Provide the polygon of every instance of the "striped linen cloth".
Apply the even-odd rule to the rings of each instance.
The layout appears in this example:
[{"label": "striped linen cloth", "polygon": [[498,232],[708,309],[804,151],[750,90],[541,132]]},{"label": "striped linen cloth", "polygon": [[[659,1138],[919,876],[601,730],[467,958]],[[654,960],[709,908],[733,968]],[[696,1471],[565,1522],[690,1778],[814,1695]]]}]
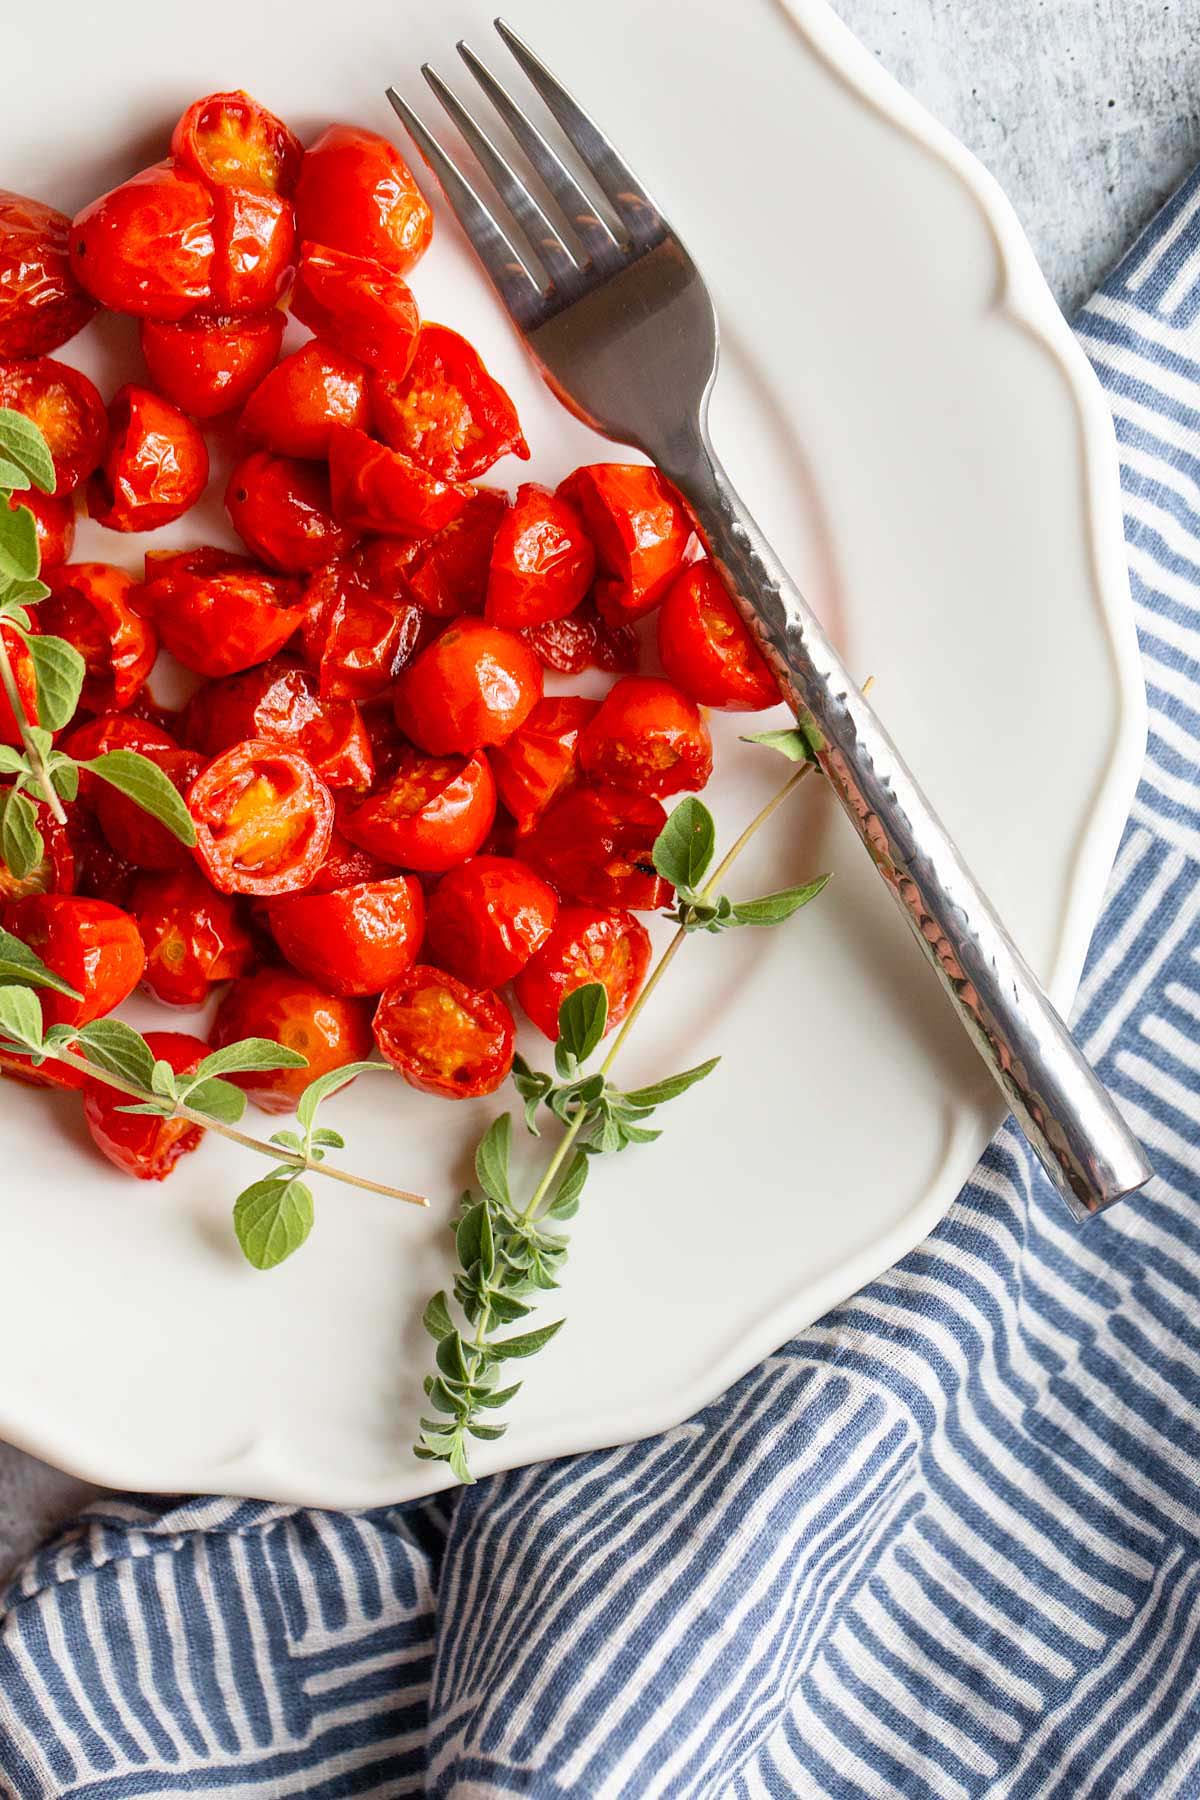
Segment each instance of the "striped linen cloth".
[{"label": "striped linen cloth", "polygon": [[1077,1005],[1079,1038],[1149,1144],[1159,1175],[1144,1195],[1076,1232],[1012,1126],[1002,1131],[942,1227],[897,1268],[787,1346],[686,1425],[650,1442],[497,1477],[466,1493],[354,1517],[226,1500],[103,1502],[27,1565],[7,1591],[0,1631],[0,1787],[6,1800],[188,1795],[345,1796],[866,1796],[1200,1796],[1200,965],[1200,170],[1161,214],[1077,323],[1112,401],[1122,454],[1130,564],[1152,714],[1147,762]]}]

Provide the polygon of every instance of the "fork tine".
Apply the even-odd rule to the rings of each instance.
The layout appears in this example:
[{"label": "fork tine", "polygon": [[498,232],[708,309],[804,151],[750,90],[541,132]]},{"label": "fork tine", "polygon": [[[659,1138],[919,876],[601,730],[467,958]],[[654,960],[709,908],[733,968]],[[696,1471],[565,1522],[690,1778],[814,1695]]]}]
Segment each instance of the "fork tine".
[{"label": "fork tine", "polygon": [[451,206],[501,298],[519,324],[534,324],[544,311],[545,294],[543,287],[513,243],[446,151],[413,110],[392,87],[387,88],[387,98],[441,184]]},{"label": "fork tine", "polygon": [[639,245],[662,236],[662,218],[657,206],[612,143],[535,54],[499,16],[493,21],[496,29],[599,186]]}]

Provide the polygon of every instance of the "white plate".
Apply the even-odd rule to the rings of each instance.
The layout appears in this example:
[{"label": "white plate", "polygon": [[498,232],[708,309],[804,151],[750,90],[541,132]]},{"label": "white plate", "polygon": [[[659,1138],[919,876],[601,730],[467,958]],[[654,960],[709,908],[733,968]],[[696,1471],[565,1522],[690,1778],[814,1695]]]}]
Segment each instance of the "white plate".
[{"label": "white plate", "polygon": [[[722,456],[861,673],[874,672],[880,709],[1055,999],[1069,1003],[1131,792],[1143,741],[1142,691],[1125,583],[1115,461],[1106,407],[1003,198],[973,160],[891,83],[818,0],[803,0],[792,19],[768,0],[740,0],[735,30],[722,0],[611,0],[600,9],[516,0],[511,18],[592,107],[665,204],[715,290],[726,340],[714,420]],[[626,1075],[641,1080],[721,1051],[719,1073],[665,1114],[663,1142],[597,1166],[576,1229],[560,1308],[569,1327],[531,1364],[505,1440],[476,1449],[481,1472],[667,1428],[915,1244],[940,1218],[1000,1116],[987,1080],[851,833],[812,793],[760,839],[734,884],[745,893],[833,868],[829,895],[784,931],[692,941],[628,1056]],[[450,1107],[383,1080],[360,1083],[335,1109],[364,1171],[435,1195],[430,1215],[318,1182],[318,1224],[306,1251],[268,1277],[243,1264],[229,1228],[229,1206],[253,1159],[211,1141],[161,1188],[134,1187],[88,1155],[73,1104],[6,1088],[0,1099],[6,1170],[0,1207],[0,1434],[98,1482],[148,1489],[214,1489],[331,1505],[380,1503],[430,1490],[445,1476],[408,1452],[428,1355],[419,1310],[447,1273],[445,1228],[487,1106]],[[392,77],[434,112],[415,72],[424,56],[450,67],[461,30],[504,67],[479,0],[208,2],[200,15],[153,0],[124,0],[118,31],[90,3],[21,8],[6,26],[6,184],[72,207],[164,152],[172,118],[197,93],[241,83],[307,133],[336,116],[391,130],[381,88]],[[423,311],[465,329],[516,394],[541,478],[612,452],[566,416],[540,386],[449,221],[441,216],[437,244],[414,280]],[[722,721],[712,802],[726,840],[784,772],[771,756],[736,745],[740,720]],[[67,352],[111,381],[130,362],[131,331],[112,321]],[[138,543],[93,532],[78,550],[136,564]]]}]

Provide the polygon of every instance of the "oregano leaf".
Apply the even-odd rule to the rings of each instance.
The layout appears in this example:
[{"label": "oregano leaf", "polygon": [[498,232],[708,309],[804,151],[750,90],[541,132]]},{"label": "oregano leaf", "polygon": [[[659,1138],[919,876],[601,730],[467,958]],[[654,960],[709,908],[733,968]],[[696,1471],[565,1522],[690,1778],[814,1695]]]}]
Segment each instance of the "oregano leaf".
[{"label": "oregano leaf", "polygon": [[234,1073],[303,1067],[307,1066],[307,1057],[272,1040],[253,1036],[230,1044],[207,1055],[198,1065],[192,1078],[196,1080],[208,1080]]},{"label": "oregano leaf", "polygon": [[590,1166],[588,1158],[581,1152],[577,1152],[572,1158],[559,1182],[552,1202],[546,1212],[546,1217],[562,1220],[571,1218],[577,1213],[581,1194],[586,1182]]},{"label": "oregano leaf", "polygon": [[589,982],[575,989],[564,998],[558,1012],[559,1039],[556,1046],[581,1065],[588,1059],[603,1038],[608,1018],[608,993],[601,982]]},{"label": "oregano leaf", "polygon": [[36,810],[28,795],[14,786],[0,800],[0,858],[16,881],[24,881],[37,869],[44,855],[44,840],[38,827]]},{"label": "oregano leaf", "polygon": [[454,1328],[447,1301],[444,1291],[438,1291],[430,1300],[424,1310],[422,1322],[426,1331],[437,1341],[449,1335]]},{"label": "oregano leaf", "polygon": [[267,1270],[277,1266],[299,1249],[309,1236],[314,1222],[314,1210],[311,1192],[302,1180],[278,1171],[246,1188],[236,1199],[233,1215],[235,1232],[246,1259],[257,1269]]},{"label": "oregano leaf", "polygon": [[784,755],[790,762],[803,762],[811,760],[811,750],[807,737],[798,726],[743,735],[740,741],[773,749]]},{"label": "oregano leaf", "polygon": [[693,890],[703,879],[711,863],[715,848],[715,825],[711,814],[701,801],[689,794],[675,806],[654,843],[652,855],[655,868],[662,877],[677,888]]},{"label": "oregano leaf", "polygon": [[150,1090],[155,1060],[153,1053],[141,1034],[119,1019],[107,1017],[83,1025],[76,1034],[79,1047],[86,1059],[107,1072],[146,1090]]},{"label": "oregano leaf", "polygon": [[555,1336],[565,1321],[561,1320],[515,1337],[494,1340],[490,1347],[495,1360],[505,1360],[528,1357],[538,1352]]},{"label": "oregano leaf", "polygon": [[26,470],[6,458],[0,458],[0,489],[9,492],[28,490],[32,484],[30,476]]},{"label": "oregano leaf", "polygon": [[783,922],[815,898],[826,886],[830,878],[827,874],[807,883],[791,887],[748,901],[735,902],[732,907],[733,917],[740,926],[770,926]]},{"label": "oregano leaf", "polygon": [[223,1123],[237,1123],[243,1116],[247,1103],[245,1094],[233,1084],[218,1078],[208,1078],[187,1086],[181,1091],[180,1098],[189,1108]]},{"label": "oregano leaf", "polygon": [[297,1108],[298,1121],[306,1130],[310,1128],[319,1104],[363,1073],[377,1072],[389,1066],[379,1062],[361,1061],[342,1066],[315,1079],[307,1085],[300,1097]]},{"label": "oregano leaf", "polygon": [[43,1043],[43,1021],[41,1004],[36,994],[27,987],[15,985],[0,987],[0,1032],[15,1043],[40,1051]]},{"label": "oregano leaf", "polygon": [[24,942],[7,931],[0,929],[0,984],[17,983],[50,989],[76,1000],[81,998],[79,993],[46,965]]},{"label": "oregano leaf", "polygon": [[720,1058],[714,1057],[701,1064],[659,1081],[624,1093],[621,1098],[632,1107],[651,1109],[676,1097],[709,1075],[718,1065]]},{"label": "oregano leaf", "polygon": [[118,748],[80,765],[125,794],[142,809],[165,826],[184,846],[194,846],[196,839],[195,825],[181,795],[164,771],[139,752]]},{"label": "oregano leaf", "polygon": [[[59,730],[69,722],[75,713],[86,672],[85,660],[76,648],[64,639],[49,635],[28,637],[27,648],[33,663],[37,687],[37,707],[39,726],[48,732]],[[42,745],[43,752],[49,742],[48,738]]]},{"label": "oregano leaf", "polygon": [[0,504],[0,575],[18,579],[37,577],[39,566],[39,551],[33,515],[27,507],[21,506],[11,509],[5,504]]},{"label": "oregano leaf", "polygon": [[[25,415],[12,408],[0,407],[0,453],[26,471],[36,485],[46,494],[52,494],[56,485],[56,478],[53,460],[45,438],[37,425]],[[35,562],[32,574],[36,576],[38,567]]]},{"label": "oregano leaf", "polygon": [[493,1121],[480,1141],[475,1154],[475,1169],[477,1178],[483,1191],[502,1206],[510,1207],[509,1167],[511,1148],[511,1115],[503,1112]]}]

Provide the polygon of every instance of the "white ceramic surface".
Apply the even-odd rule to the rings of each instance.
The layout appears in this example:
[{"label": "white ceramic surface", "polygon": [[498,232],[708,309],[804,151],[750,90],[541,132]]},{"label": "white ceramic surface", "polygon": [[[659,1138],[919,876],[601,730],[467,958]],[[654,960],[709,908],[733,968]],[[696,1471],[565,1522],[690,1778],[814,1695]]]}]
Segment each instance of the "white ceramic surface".
[{"label": "white ceramic surface", "polygon": [[[892,83],[819,1],[740,0],[735,34],[721,0],[611,0],[601,15],[557,0],[515,0],[511,20],[576,87],[659,194],[715,288],[726,337],[715,411],[717,441],[734,477],[862,672],[875,672],[879,707],[1057,1001],[1069,1003],[1138,767],[1143,737],[1142,692],[1125,585],[1115,463],[1106,408],[1001,195],[975,162]],[[745,893],[831,867],[837,879],[822,902],[785,931],[695,941],[678,961],[625,1066],[634,1081],[721,1051],[720,1071],[665,1114],[663,1142],[595,1168],[558,1306],[570,1323],[528,1370],[506,1439],[476,1449],[480,1472],[649,1433],[674,1423],[917,1242],[943,1213],[1000,1115],[989,1085],[856,843],[815,790],[760,838],[733,885]],[[135,1188],[88,1157],[72,1102],[2,1091],[0,1434],[102,1483],[151,1489],[218,1489],[339,1506],[389,1501],[439,1486],[443,1473],[408,1454],[427,1354],[419,1307],[447,1273],[445,1224],[488,1107],[445,1107],[380,1077],[334,1103],[362,1170],[435,1195],[429,1216],[318,1183],[318,1225],[305,1252],[268,1277],[243,1265],[228,1227],[231,1196],[254,1172],[244,1155],[210,1142],[160,1189]],[[119,29],[80,0],[9,21],[5,184],[72,207],[162,152],[173,116],[198,92],[243,84],[307,133],[339,115],[390,131],[384,79],[422,94],[415,67],[465,32],[497,62],[482,4],[209,0],[202,13],[124,0]],[[471,334],[517,398],[541,478],[608,453],[544,393],[447,220],[414,283],[423,310]],[[774,759],[736,744],[740,721],[721,722],[712,804],[727,839],[781,776]],[[66,352],[108,382],[137,365],[130,329],[110,320]],[[77,551],[136,564],[139,543],[87,531]],[[222,531],[217,507],[201,534],[190,519],[177,542]]]}]

